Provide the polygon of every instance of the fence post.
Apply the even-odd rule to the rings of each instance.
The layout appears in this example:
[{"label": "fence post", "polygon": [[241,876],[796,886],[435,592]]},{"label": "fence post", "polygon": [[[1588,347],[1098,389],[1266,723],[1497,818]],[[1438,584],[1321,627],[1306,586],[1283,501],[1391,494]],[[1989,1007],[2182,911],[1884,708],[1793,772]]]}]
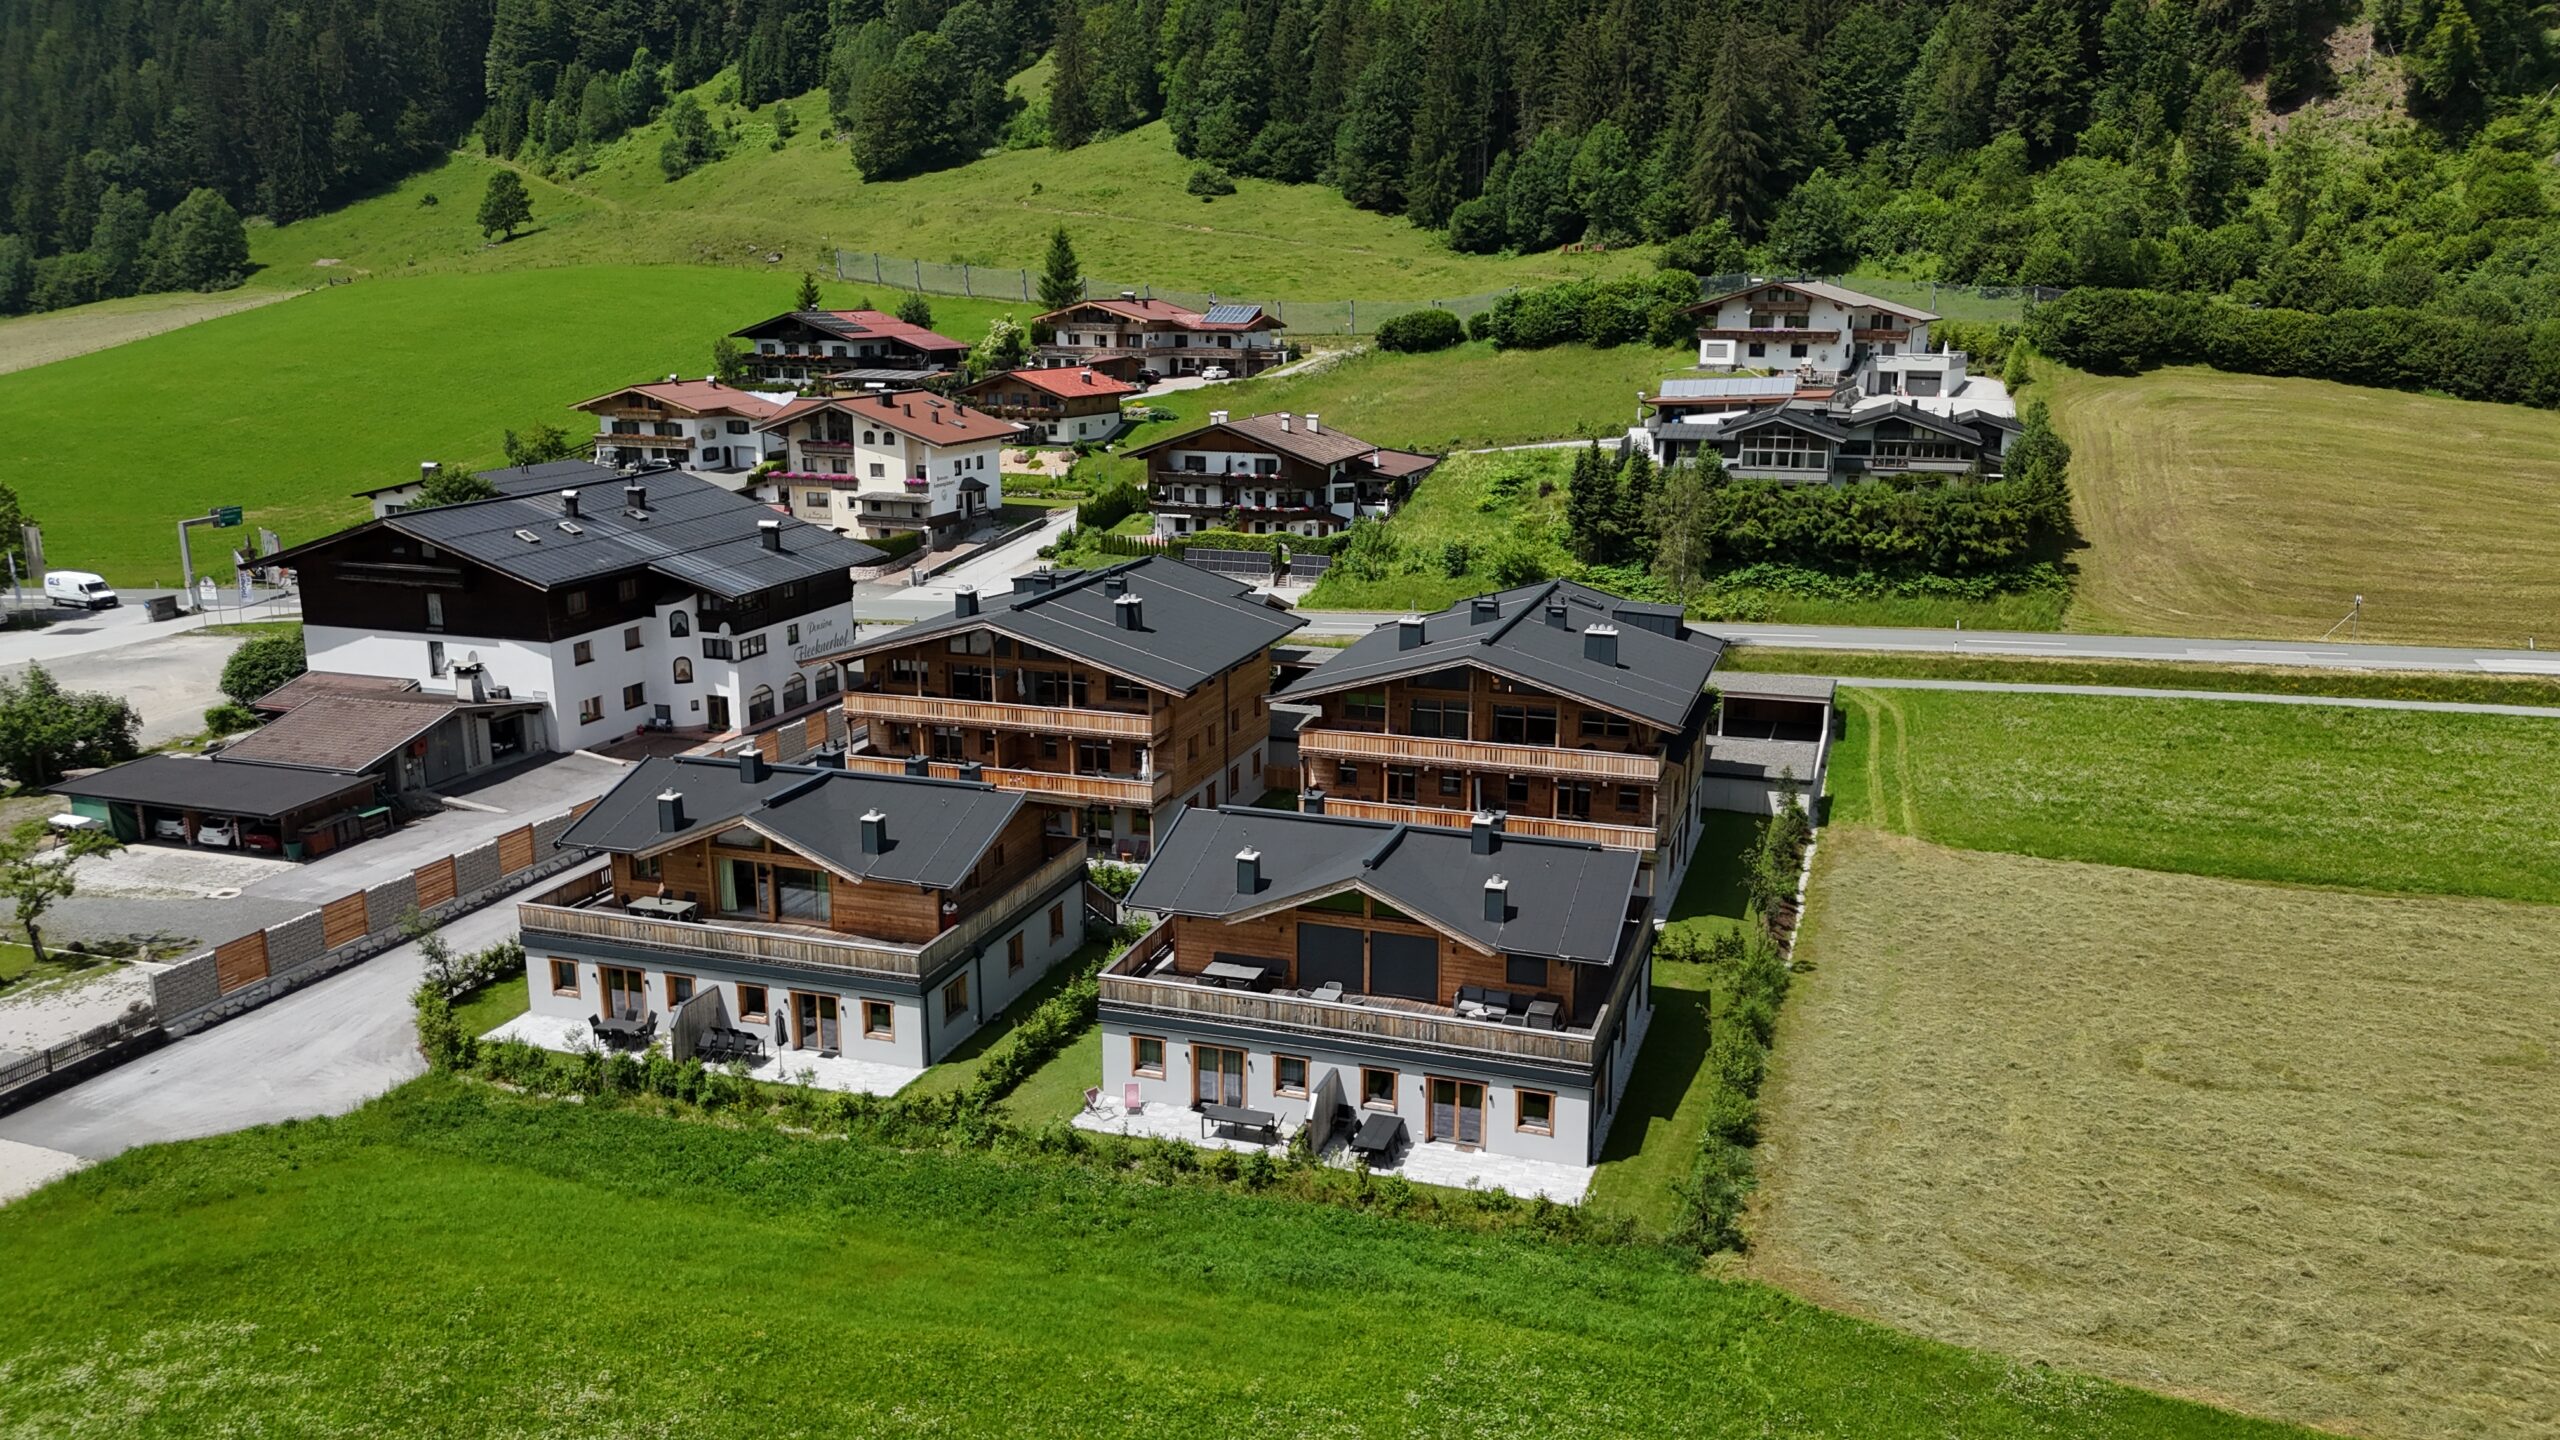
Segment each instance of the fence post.
[{"label": "fence post", "polygon": [[1020,297],[1022,301],[1028,302],[1030,298],[1028,286],[1027,270],[1022,270],[1017,272],[1020,285]]},{"label": "fence post", "polygon": [[971,286],[971,276],[969,263],[964,261],[961,266],[963,273],[963,287],[964,297],[975,298]]},{"label": "fence post", "polygon": [[1356,300],[1346,301],[1347,309],[1346,334],[1357,334],[1356,307]]},{"label": "fence post", "polygon": [[918,293],[922,293],[921,274],[921,266],[920,259],[911,261],[914,277],[914,288]]},{"label": "fence post", "polygon": [[884,283],[881,274],[880,256],[877,252],[873,252],[875,279],[875,285]]}]

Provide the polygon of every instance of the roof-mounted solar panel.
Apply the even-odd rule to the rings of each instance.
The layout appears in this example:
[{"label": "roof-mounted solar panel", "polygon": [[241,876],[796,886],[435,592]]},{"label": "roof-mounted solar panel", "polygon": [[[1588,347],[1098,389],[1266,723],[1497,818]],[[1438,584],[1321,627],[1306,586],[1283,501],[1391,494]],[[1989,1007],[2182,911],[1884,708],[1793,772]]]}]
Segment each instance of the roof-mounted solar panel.
[{"label": "roof-mounted solar panel", "polygon": [[1220,304],[1211,306],[1204,316],[1204,324],[1245,324],[1257,319],[1263,312],[1259,305],[1237,304]]}]

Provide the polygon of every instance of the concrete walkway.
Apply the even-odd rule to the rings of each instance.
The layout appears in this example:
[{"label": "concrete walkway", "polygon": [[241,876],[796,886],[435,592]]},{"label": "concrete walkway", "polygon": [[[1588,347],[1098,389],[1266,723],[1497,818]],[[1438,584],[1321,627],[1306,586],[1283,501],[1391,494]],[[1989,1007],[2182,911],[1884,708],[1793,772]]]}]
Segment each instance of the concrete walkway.
[{"label": "concrete walkway", "polygon": [[2069,684],[2043,684],[1923,678],[1875,678],[1836,676],[1841,685],[1874,688],[2183,699],[2268,704],[2446,712],[2560,719],[2560,708],[2481,702],[2456,702],[2374,697],[2341,697],[2274,693]]},{"label": "concrete walkway", "polygon": [[[290,1119],[342,1114],[425,1072],[416,1047],[410,997],[424,976],[424,960],[416,945],[405,945],[1,1119],[0,1138],[98,1162],[138,1145],[197,1138]],[[481,949],[516,933],[515,904],[511,898],[454,921],[441,932],[456,951]]]}]

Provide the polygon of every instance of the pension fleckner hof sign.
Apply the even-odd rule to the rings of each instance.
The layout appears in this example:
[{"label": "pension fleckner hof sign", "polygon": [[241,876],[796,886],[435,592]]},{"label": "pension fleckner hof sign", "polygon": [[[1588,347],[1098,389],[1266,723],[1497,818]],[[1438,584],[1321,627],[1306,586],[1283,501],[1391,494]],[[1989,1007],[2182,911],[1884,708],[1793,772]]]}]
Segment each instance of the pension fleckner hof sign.
[{"label": "pension fleckner hof sign", "polygon": [[798,625],[799,639],[793,650],[794,664],[805,665],[819,658],[850,647],[854,640],[855,628],[850,621],[830,616],[813,618]]}]

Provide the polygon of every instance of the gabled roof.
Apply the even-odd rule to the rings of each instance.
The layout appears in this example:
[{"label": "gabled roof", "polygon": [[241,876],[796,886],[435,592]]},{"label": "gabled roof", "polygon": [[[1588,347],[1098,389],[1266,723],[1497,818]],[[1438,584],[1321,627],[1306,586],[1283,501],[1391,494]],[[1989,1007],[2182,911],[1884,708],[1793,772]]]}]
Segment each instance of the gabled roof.
[{"label": "gabled roof", "polygon": [[781,408],[757,427],[761,430],[776,430],[810,414],[830,409],[840,411],[864,424],[883,426],[933,445],[952,445],[1008,438],[1024,433],[1027,428],[923,390],[910,389],[851,395],[806,397]]},{"label": "gabled roof", "polygon": [[452,696],[414,691],[406,693],[324,693],[305,696],[278,718],[229,742],[222,752],[226,759],[353,773],[367,770],[461,710],[538,709],[538,702],[473,706]]},{"label": "gabled roof", "polygon": [[[679,756],[644,759],[562,835],[559,844],[642,856],[744,824],[846,878],[950,889],[960,886],[1024,803],[1022,794],[972,782],[856,772],[814,766],[749,764],[756,758]],[[860,819],[870,811],[884,815],[888,846],[878,855],[863,851]],[[660,828],[657,796],[670,790],[681,795],[684,824],[672,831]]]},{"label": "gabled roof", "polygon": [[1821,281],[1799,280],[1757,280],[1748,285],[1710,297],[1684,309],[1683,313],[1694,313],[1719,306],[1728,301],[1771,288],[1788,289],[1854,309],[1870,309],[1900,316],[1914,322],[1929,322],[1941,318],[1935,314]]},{"label": "gabled roof", "polygon": [[[1569,581],[1557,580],[1474,598],[1420,619],[1421,643],[1406,647],[1403,620],[1383,625],[1291,685],[1278,698],[1294,701],[1460,666],[1476,666],[1671,732],[1684,730],[1707,712],[1706,686],[1722,650],[1722,641],[1685,630],[1676,607],[1639,604]],[[1603,623],[1617,628],[1617,662],[1609,665],[1589,657],[1586,630]],[[1477,600],[1491,601],[1490,614],[1476,613]]]},{"label": "gabled roof", "polygon": [[[784,583],[837,573],[881,560],[881,551],[796,519],[695,476],[676,471],[622,472],[587,466],[604,483],[529,486],[486,500],[403,512],[288,549],[268,562],[288,566],[369,526],[389,528],[538,588],[558,588],[642,568],[683,585],[726,598],[737,598]],[[646,509],[634,512],[626,507],[625,481],[646,487]],[[565,514],[557,489],[581,489],[580,514],[574,519]],[[764,548],[761,526],[776,523],[779,549]]]},{"label": "gabled roof", "polygon": [[1282,324],[1265,313],[1260,306],[1240,304],[1217,304],[1204,313],[1160,299],[1123,296],[1083,300],[1035,318],[1043,323],[1085,308],[1096,308],[1133,320],[1169,324],[1181,329],[1196,331],[1243,331],[1263,328],[1280,329]]},{"label": "gabled roof", "polygon": [[1968,443],[1980,443],[1983,437],[1966,422],[1935,414],[1915,406],[1896,403],[1879,406],[1864,407],[1853,411],[1844,422],[1849,429],[1864,430],[1887,420],[1899,420]]},{"label": "gabled roof", "polygon": [[1283,412],[1226,419],[1125,452],[1142,458],[1163,450],[1197,445],[1201,436],[1220,431],[1253,446],[1319,466],[1364,463],[1390,478],[1422,473],[1439,464],[1439,456],[1387,449],[1341,431],[1319,425],[1311,429],[1306,417]]},{"label": "gabled roof", "polygon": [[[473,472],[503,493],[552,489],[617,480],[627,472],[586,459],[565,459],[523,466]],[[351,493],[354,498],[364,498],[417,487],[424,483],[422,478],[412,478]]]},{"label": "gabled roof", "polygon": [[1016,369],[993,374],[963,389],[963,393],[973,394],[1006,382],[1016,382],[1064,399],[1085,396],[1115,396],[1139,393],[1140,388],[1087,367],[1060,366],[1056,367]]},{"label": "gabled roof", "polygon": [[[1499,834],[1490,853],[1476,853],[1468,831],[1237,807],[1189,807],[1159,839],[1151,860],[1126,902],[1133,909],[1227,920],[1280,909],[1352,888],[1361,889],[1483,952],[1531,955],[1605,965],[1622,953],[1639,863],[1638,852],[1575,842]],[[1238,854],[1257,851],[1261,886],[1252,895],[1239,891]],[[1508,886],[1504,920],[1486,919],[1484,894],[1488,881],[1498,878]]]},{"label": "gabled roof", "polygon": [[794,320],[829,336],[851,342],[888,340],[924,352],[966,352],[967,344],[876,310],[814,311],[789,311],[732,332],[733,337],[745,338],[781,322]]},{"label": "gabled roof", "polygon": [[764,394],[722,384],[713,378],[693,381],[677,380],[630,385],[578,402],[569,408],[585,412],[626,395],[646,395],[666,407],[688,414],[732,414],[755,419],[767,418],[784,407],[788,396]]},{"label": "gabled roof", "polygon": [[1804,407],[1790,403],[1758,411],[1748,416],[1724,422],[1722,433],[1729,436],[1772,425],[1782,425],[1837,442],[1848,438],[1848,431],[1817,409]]},{"label": "gabled roof", "polygon": [[[1150,556],[1095,570],[1039,573],[1017,578],[1010,594],[983,597],[975,615],[950,613],[885,631],[829,659],[845,659],[903,647],[934,636],[982,628],[1170,692],[1186,694],[1307,623],[1299,613],[1256,596],[1248,585],[1167,558]],[[1123,597],[1137,597],[1142,629],[1122,629],[1119,617]]]},{"label": "gabled roof", "polygon": [[364,803],[376,791],[376,782],[369,776],[214,757],[206,760],[154,753],[108,769],[46,787],[49,793],[229,816],[272,819],[343,796],[348,804]]}]

